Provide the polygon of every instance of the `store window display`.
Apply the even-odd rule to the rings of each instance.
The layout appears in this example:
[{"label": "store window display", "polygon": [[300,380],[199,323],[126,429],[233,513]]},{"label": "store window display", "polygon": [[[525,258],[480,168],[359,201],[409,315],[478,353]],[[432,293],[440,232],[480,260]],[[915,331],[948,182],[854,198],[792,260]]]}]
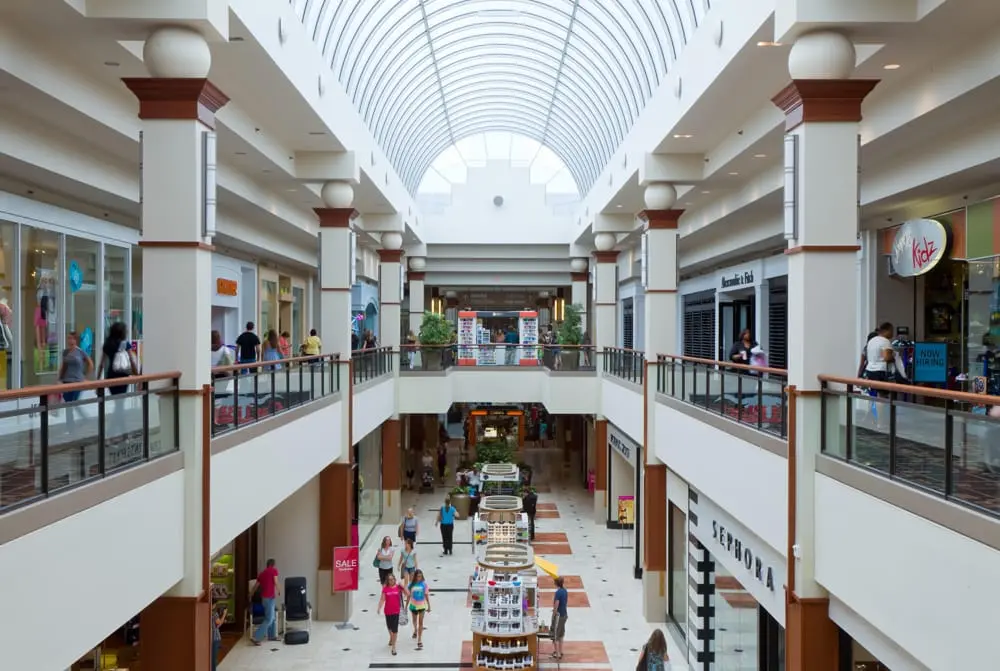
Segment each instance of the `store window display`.
[{"label": "store window display", "polygon": [[278,308],[277,304],[278,298],[278,282],[269,280],[261,280],[261,287],[260,316],[260,332],[265,334],[271,330],[278,330],[277,316]]},{"label": "store window display", "polygon": [[381,430],[374,430],[354,446],[356,469],[356,507],[359,529],[359,538],[362,545],[368,536],[380,522],[382,516],[381,455]]},{"label": "store window display", "polygon": [[66,331],[75,331],[79,337],[78,345],[89,357],[94,358],[95,340],[97,336],[98,291],[97,266],[100,249],[99,242],[67,236],[65,244],[65,273],[67,294],[66,305]]},{"label": "store window display", "polygon": [[45,230],[23,227],[21,243],[22,303],[26,311],[26,318],[22,320],[22,362],[23,386],[54,383],[59,366],[60,326],[58,319],[59,288],[61,284],[59,260],[59,235]]},{"label": "store window display", "polygon": [[131,256],[130,262],[131,270],[131,308],[132,318],[131,323],[132,339],[141,343],[143,336],[142,283],[142,247],[135,247],[130,250]]},{"label": "store window display", "polygon": [[110,325],[116,322],[126,323],[128,320],[126,298],[128,291],[127,281],[129,277],[128,258],[128,249],[112,245],[105,245],[104,262],[104,333],[108,332]]},{"label": "store window display", "polygon": [[0,222],[0,391],[11,389],[13,385],[13,362],[15,342],[13,331],[15,323],[14,318],[14,287],[16,227],[6,222]]}]

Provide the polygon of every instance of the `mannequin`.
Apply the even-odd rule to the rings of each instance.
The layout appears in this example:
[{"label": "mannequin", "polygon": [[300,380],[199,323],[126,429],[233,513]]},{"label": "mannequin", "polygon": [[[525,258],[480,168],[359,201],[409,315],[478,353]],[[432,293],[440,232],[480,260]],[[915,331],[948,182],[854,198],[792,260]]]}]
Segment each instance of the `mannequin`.
[{"label": "mannequin", "polygon": [[6,390],[11,388],[11,382],[9,378],[9,373],[10,369],[9,360],[12,354],[13,340],[11,325],[13,322],[13,311],[9,305],[7,297],[0,298],[0,389]]}]

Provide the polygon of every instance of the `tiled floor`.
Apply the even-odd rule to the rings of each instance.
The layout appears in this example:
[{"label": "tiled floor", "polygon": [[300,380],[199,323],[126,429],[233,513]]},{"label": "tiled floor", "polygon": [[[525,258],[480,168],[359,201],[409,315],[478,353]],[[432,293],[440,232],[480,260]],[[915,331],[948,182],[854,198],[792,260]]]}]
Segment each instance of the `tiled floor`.
[{"label": "tiled floor", "polygon": [[[537,553],[555,563],[566,580],[570,605],[564,659],[559,667],[572,671],[633,671],[639,650],[654,627],[643,620],[641,582],[632,578],[632,551],[617,549],[620,534],[593,522],[593,505],[586,490],[566,474],[553,449],[550,454],[531,454],[536,478],[551,485],[551,493],[542,494],[539,509],[561,517],[536,519]],[[278,644],[257,648],[241,642],[220,665],[222,671],[298,671],[385,669],[395,671],[466,668],[471,656],[471,634],[469,630],[467,582],[474,563],[467,520],[457,522],[455,555],[443,558],[425,548],[422,562],[430,582],[433,610],[427,617],[423,651],[417,651],[410,636],[401,634],[397,658],[390,655],[383,618],[375,613],[377,597],[374,569],[363,569],[362,590],[356,595],[354,615],[347,630],[339,629],[332,623],[315,621],[310,644],[291,647]],[[554,586],[550,579],[540,580],[542,615],[548,618]],[[440,494],[428,494],[405,501],[422,511],[437,504]],[[689,671],[674,638],[669,639],[674,671]],[[551,643],[544,641],[539,644],[544,658],[541,669],[558,668],[548,659]],[[394,531],[388,524],[371,536],[377,538]],[[571,554],[557,553],[553,548],[572,548]],[[560,484],[571,479],[573,484]]]}]

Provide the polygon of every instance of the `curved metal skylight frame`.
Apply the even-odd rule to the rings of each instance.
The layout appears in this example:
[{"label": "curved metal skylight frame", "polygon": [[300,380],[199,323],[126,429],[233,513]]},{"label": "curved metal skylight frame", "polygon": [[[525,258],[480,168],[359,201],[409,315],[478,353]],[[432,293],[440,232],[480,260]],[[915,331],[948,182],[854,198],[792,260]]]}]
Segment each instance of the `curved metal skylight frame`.
[{"label": "curved metal skylight frame", "polygon": [[500,131],[523,135],[548,147],[565,163],[582,195],[591,188],[709,9],[711,0],[354,0],[288,0],[406,186],[413,194],[433,160],[456,141],[481,132]]}]

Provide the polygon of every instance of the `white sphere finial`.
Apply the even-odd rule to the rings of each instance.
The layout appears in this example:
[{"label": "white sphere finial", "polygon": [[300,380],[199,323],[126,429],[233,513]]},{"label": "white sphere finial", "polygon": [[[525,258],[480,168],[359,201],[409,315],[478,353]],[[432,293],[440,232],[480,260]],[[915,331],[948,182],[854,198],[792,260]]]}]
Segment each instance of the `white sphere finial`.
[{"label": "white sphere finial", "polygon": [[399,250],[402,246],[403,238],[401,234],[397,232],[390,231],[382,234],[381,241],[382,248],[388,250]]},{"label": "white sphere finial", "polygon": [[856,65],[856,52],[853,42],[843,34],[829,31],[819,31],[805,34],[797,39],[789,54],[789,73],[792,79],[825,79],[832,80],[849,78]]},{"label": "white sphere finial", "polygon": [[597,250],[603,252],[612,250],[616,241],[614,234],[603,232],[601,233],[597,233],[594,237],[594,243]]},{"label": "white sphere finial", "polygon": [[348,182],[336,181],[331,181],[324,184],[321,191],[321,196],[327,208],[338,209],[343,209],[352,207],[354,198],[354,191],[352,186]]},{"label": "white sphere finial", "polygon": [[655,182],[645,186],[644,197],[646,208],[650,210],[667,210],[673,207],[677,200],[677,191],[673,184],[664,182]]},{"label": "white sphere finial", "polygon": [[198,32],[190,28],[179,26],[166,26],[158,29],[147,39],[143,47],[143,60],[151,76],[155,78],[206,78],[210,71],[212,59],[210,49],[204,37]]},{"label": "white sphere finial", "polygon": [[586,272],[588,269],[588,260],[585,258],[572,258],[570,267],[572,272]]},{"label": "white sphere finial", "polygon": [[425,257],[414,256],[416,257],[410,257],[409,262],[409,266],[411,270],[417,271],[421,271],[425,270],[426,266],[426,261]]}]

